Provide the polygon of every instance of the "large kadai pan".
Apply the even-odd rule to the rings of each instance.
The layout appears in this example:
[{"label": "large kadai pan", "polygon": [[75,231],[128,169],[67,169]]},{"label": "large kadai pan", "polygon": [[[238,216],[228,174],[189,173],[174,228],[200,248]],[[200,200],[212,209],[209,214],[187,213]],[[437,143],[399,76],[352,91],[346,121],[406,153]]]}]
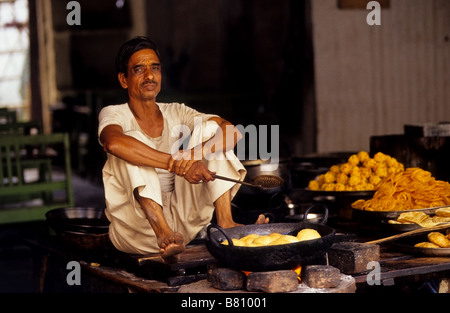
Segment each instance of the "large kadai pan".
[{"label": "large kadai pan", "polygon": [[[308,212],[315,207],[310,207],[304,215],[304,220],[299,223],[278,223],[258,225],[249,225],[225,229],[213,224],[209,225],[207,229],[207,239],[206,243],[209,251],[218,261],[227,266],[238,270],[249,271],[267,271],[293,269],[305,265],[312,264],[320,257],[325,255],[329,248],[335,240],[336,233],[334,229],[324,225],[328,214],[327,210],[321,225],[307,222],[307,218]],[[243,247],[233,245],[232,240],[234,238],[238,239],[250,234],[266,235],[276,232],[296,236],[299,231],[307,228],[314,229],[318,231],[322,238],[282,245],[254,247]],[[221,244],[224,240],[228,240],[228,245]]]}]

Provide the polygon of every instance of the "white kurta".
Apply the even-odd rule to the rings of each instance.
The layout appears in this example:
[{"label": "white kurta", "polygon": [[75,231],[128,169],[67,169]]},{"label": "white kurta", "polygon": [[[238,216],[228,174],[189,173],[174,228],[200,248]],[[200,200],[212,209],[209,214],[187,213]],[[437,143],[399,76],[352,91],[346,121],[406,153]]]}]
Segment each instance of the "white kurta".
[{"label": "white kurta", "polygon": [[[232,198],[240,188],[239,184],[216,180],[212,182],[200,184],[191,184],[181,177],[176,176],[168,171],[149,167],[139,167],[126,162],[108,153],[108,158],[103,169],[103,180],[105,191],[106,207],[106,215],[110,221],[109,236],[112,243],[119,250],[127,253],[138,254],[155,253],[160,251],[155,234],[153,230],[133,195],[133,190],[138,187],[142,187],[139,195],[153,200],[162,206],[165,218],[172,230],[179,232],[185,237],[186,242],[191,241],[211,220],[214,209],[213,202],[230,188]],[[207,120],[214,116],[201,113],[182,104],[176,103],[157,103],[164,117],[164,127],[162,135],[156,138],[149,137],[143,133],[129,108],[128,104],[114,105],[106,107],[99,113],[99,135],[105,126],[113,124],[120,125],[125,133],[162,152],[171,153],[177,151],[182,142],[180,138],[192,132],[189,142],[190,147],[208,139],[214,134],[218,127],[217,123]],[[219,175],[227,176],[231,178],[243,180],[246,173],[245,168],[233,153],[229,152],[225,156],[207,161],[207,167]]]}]

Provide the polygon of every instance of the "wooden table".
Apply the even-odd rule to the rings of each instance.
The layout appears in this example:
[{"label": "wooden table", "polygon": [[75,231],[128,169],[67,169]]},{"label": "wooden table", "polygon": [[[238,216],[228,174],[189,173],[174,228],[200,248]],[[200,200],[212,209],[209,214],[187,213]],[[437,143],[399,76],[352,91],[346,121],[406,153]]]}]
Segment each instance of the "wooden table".
[{"label": "wooden table", "polygon": [[359,291],[369,291],[371,286],[390,287],[396,286],[400,288],[403,286],[408,290],[408,284],[417,283],[450,278],[450,257],[441,257],[417,256],[400,252],[395,252],[395,247],[386,246],[381,248],[380,257],[380,261],[379,276],[376,276],[375,267],[365,273],[352,275],[355,279]]},{"label": "wooden table", "polygon": [[[95,253],[81,253],[77,250],[66,246],[60,241],[51,238],[27,239],[35,254],[35,269],[37,281],[37,291],[42,292],[130,292],[177,292],[182,285],[206,278],[206,271],[196,272],[199,268],[218,263],[209,253],[204,245],[190,245],[181,256],[178,264],[165,264],[158,255],[138,256],[133,256],[117,254],[105,256],[100,250]],[[372,282],[378,279],[376,287],[380,290],[386,287],[399,286],[397,287],[407,286],[412,283],[426,282],[435,279],[439,280],[450,278],[450,257],[419,257],[395,251],[384,245],[381,250],[380,271],[378,277],[371,272],[353,275],[357,285],[357,292],[368,293],[374,290],[368,281]],[[66,268],[68,261],[77,261],[81,265],[82,279],[81,286],[67,286],[66,277],[69,272]],[[149,272],[150,270],[158,272],[174,272],[174,276],[164,281],[158,278],[152,278]]]},{"label": "wooden table", "polygon": [[[158,292],[175,292],[184,284],[206,278],[206,268],[208,264],[212,264],[218,262],[209,253],[204,245],[188,245],[185,251],[180,256],[179,262],[175,264],[166,264],[158,254],[142,256],[127,255],[109,247],[92,251],[84,251],[69,246],[59,238],[55,236],[42,238],[30,238],[25,241],[32,247],[33,255],[36,291],[41,293],[46,292],[142,292],[150,293]],[[66,279],[70,272],[67,265],[72,261],[77,261],[81,268],[81,279],[82,283],[78,286],[68,286]]]}]

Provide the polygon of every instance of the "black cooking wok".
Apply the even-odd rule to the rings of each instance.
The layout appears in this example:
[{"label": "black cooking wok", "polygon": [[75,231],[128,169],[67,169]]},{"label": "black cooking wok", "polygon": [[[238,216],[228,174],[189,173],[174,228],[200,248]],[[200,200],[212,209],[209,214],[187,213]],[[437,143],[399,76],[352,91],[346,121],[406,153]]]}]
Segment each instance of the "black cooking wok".
[{"label": "black cooking wok", "polygon": [[109,228],[109,222],[105,214],[104,209],[85,207],[70,207],[66,208],[60,208],[51,210],[46,213],[46,219],[50,226],[58,232],[70,231],[72,232],[98,234],[107,233]]},{"label": "black cooking wok", "polygon": [[[222,263],[227,266],[235,269],[247,271],[266,271],[290,269],[294,269],[300,266],[311,264],[317,261],[318,257],[324,256],[335,239],[335,230],[327,226],[323,225],[326,221],[328,214],[327,208],[322,224],[314,224],[307,221],[307,216],[310,210],[319,206],[313,206],[306,211],[302,222],[298,223],[278,223],[258,225],[249,225],[225,229],[213,224],[209,225],[207,229],[207,239],[206,244],[210,253]],[[317,230],[322,237],[317,239],[282,245],[254,247],[246,247],[236,246],[231,242],[233,238],[239,239],[249,234],[267,235],[274,232],[291,235],[296,235],[301,229],[309,228]],[[228,245],[221,244],[223,240],[228,240]]]}]

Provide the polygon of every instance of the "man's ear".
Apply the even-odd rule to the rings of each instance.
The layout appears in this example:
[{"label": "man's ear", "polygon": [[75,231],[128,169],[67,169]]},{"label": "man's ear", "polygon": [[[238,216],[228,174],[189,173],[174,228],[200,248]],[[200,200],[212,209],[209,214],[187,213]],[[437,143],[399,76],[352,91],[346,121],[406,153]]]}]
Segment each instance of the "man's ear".
[{"label": "man's ear", "polygon": [[124,74],[125,73],[119,73],[118,76],[119,83],[121,84],[122,88],[127,89],[128,87],[126,78]]}]

